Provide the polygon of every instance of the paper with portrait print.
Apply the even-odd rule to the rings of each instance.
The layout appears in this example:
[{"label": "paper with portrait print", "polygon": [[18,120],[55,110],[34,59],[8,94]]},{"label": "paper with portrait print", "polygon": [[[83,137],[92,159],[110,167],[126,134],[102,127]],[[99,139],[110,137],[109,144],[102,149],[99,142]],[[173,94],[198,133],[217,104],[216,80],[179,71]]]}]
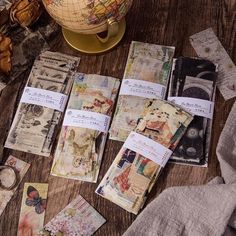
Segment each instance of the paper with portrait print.
[{"label": "paper with portrait print", "polygon": [[122,82],[114,117],[109,131],[110,135],[109,138],[114,140],[125,141],[129,134],[135,127],[139,118],[142,116],[143,108],[147,102],[154,98],[160,98],[164,99],[170,71],[175,48],[173,47],[158,45],[132,41],[130,48],[126,66]]},{"label": "paper with portrait print", "polygon": [[190,42],[199,57],[205,58],[210,60],[218,65],[218,76],[217,85],[225,100],[231,99],[236,96],[236,67],[232,60],[220,42],[211,27],[205,30],[191,36],[190,38]]},{"label": "paper with portrait print", "polygon": [[[31,165],[27,163],[11,155],[10,155],[7,160],[6,159],[5,165],[11,166],[13,167],[19,172],[20,180],[18,184],[14,189],[10,190],[0,189],[0,217],[8,203],[11,199],[18,186],[26,173],[30,166]],[[0,174],[1,181],[4,181],[6,186],[8,186],[7,182],[11,181],[12,183],[12,180],[8,174],[8,176],[4,176],[4,174],[2,171]],[[10,182],[9,187],[11,184]]]},{"label": "paper with portrait print", "polygon": [[38,236],[40,235],[40,231],[43,229],[45,213],[47,199],[48,185],[49,184],[43,183],[25,183],[24,187],[20,214],[18,227],[17,236]]},{"label": "paper with portrait print", "polygon": [[47,236],[47,235],[54,236],[60,235],[67,236],[87,236],[91,235],[107,221],[84,199],[79,194],[78,197],[75,199],[68,205],[59,213],[44,226],[44,229],[41,234]]},{"label": "paper with portrait print", "polygon": [[[171,153],[174,149],[183,135],[187,127],[192,120],[192,115],[186,111],[179,107],[166,101],[160,100],[151,100],[143,109],[144,116],[140,118],[134,131],[142,136],[145,136],[145,138],[135,140],[135,143],[129,145],[125,142],[106,174],[97,188],[96,193],[120,206],[131,213],[137,214],[142,207],[156,179],[165,165]],[[159,144],[155,146],[161,145],[162,147],[157,150],[153,150],[153,145],[148,143],[149,138]],[[143,148],[145,144],[147,148]]]},{"label": "paper with portrait print", "polygon": [[51,174],[56,176],[73,179],[81,180],[91,182],[96,182],[98,175],[106,140],[107,135],[106,131],[109,126],[110,117],[115,99],[120,83],[118,79],[112,77],[90,74],[76,74],[64,119],[57,146],[51,171]]}]

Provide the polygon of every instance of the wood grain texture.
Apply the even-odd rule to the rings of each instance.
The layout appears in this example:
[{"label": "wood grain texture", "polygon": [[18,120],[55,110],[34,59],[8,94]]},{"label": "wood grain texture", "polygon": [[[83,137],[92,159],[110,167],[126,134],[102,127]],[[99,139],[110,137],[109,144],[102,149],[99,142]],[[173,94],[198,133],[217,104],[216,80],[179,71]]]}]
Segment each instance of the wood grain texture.
[{"label": "wood grain texture", "polygon": [[[94,73],[122,78],[128,53],[130,42],[134,40],[151,43],[167,45],[172,45],[176,47],[176,52],[175,56],[196,56],[194,51],[189,42],[189,36],[211,26],[236,64],[236,46],[235,42],[236,30],[236,2],[231,0],[135,0],[126,18],[127,22],[127,28],[125,36],[116,48],[105,54],[94,56],[90,56],[78,53],[69,47],[65,42],[60,33],[51,43],[52,49],[81,57],[81,62],[78,68],[80,72],[89,73]],[[94,192],[98,184],[106,172],[121,147],[121,143],[114,141],[107,142],[100,173],[97,184],[83,183],[83,182],[54,177],[49,175],[53,157],[47,158],[2,148],[6,138],[27,77],[27,73],[8,86],[2,93],[0,97],[0,155],[5,161],[10,153],[11,154],[25,161],[31,163],[31,167],[25,176],[17,191],[0,218],[0,235],[9,236],[16,236],[19,214],[24,182],[49,182],[48,203],[46,213],[45,224],[56,214],[68,204],[79,193],[107,219],[107,223],[96,232],[96,235],[122,235],[123,233],[135,219],[135,216],[129,213],[112,203],[98,196]],[[221,174],[215,151],[219,136],[227,117],[233,103],[233,99],[225,102],[220,94],[217,90],[210,155],[209,168],[192,167],[180,165],[168,164],[155,185],[148,199],[146,204],[153,200],[158,194],[166,188],[172,186],[205,184],[214,177]]]}]

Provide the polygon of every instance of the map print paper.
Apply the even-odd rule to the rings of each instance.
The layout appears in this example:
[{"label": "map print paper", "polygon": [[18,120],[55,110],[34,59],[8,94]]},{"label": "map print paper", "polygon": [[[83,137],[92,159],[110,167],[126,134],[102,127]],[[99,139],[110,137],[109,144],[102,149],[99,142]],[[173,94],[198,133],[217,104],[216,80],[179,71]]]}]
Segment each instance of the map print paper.
[{"label": "map print paper", "polygon": [[53,236],[63,235],[64,236],[90,236],[107,221],[87,202],[87,201],[79,195],[76,199],[75,199],[68,205],[50,221],[44,226],[44,229],[41,235],[48,236],[48,235]]},{"label": "map print paper", "polygon": [[[30,102],[23,102],[21,100],[16,112],[12,125],[5,144],[5,147],[35,154],[45,156],[49,156],[51,152],[52,146],[57,134],[58,125],[62,117],[61,109],[53,109],[46,105],[46,101],[49,103],[54,103],[55,99],[49,94],[44,95],[48,91],[57,93],[64,96],[68,96],[72,86],[73,81],[74,71],[78,65],[79,61],[79,58],[59,53],[46,51],[42,54],[39,57],[35,62],[32,69],[22,97],[31,89],[40,89],[44,92],[32,93],[32,98],[37,103]],[[43,107],[41,103],[37,104],[43,97],[45,104]],[[55,103],[60,104],[60,99]]]},{"label": "map print paper", "polygon": [[[152,187],[164,166],[166,162],[162,165],[155,162],[146,157],[139,154],[139,153],[125,147],[127,142],[125,142],[106,174],[97,188],[96,193],[109,200],[115,203],[126,210],[132,213],[137,214],[142,207]],[[183,135],[187,127],[192,120],[192,115],[181,108],[165,101],[161,100],[152,100],[147,103],[143,118],[140,118],[134,131],[152,140],[173,151],[176,146]],[[138,148],[142,148],[141,144]]]},{"label": "map print paper", "polygon": [[[98,116],[102,115],[111,116],[113,106],[118,90],[120,83],[118,79],[110,77],[91,74],[76,74],[73,86],[63,123],[51,171],[52,175],[73,179],[81,180],[91,182],[96,182],[106,141],[107,133],[94,129],[94,121],[96,124]],[[73,116],[73,114],[77,114],[74,120],[69,116]],[[78,120],[83,123],[78,124]],[[84,126],[85,124],[90,126]],[[87,115],[89,113],[92,115]]]},{"label": "map print paper", "polygon": [[232,60],[229,56],[219,40],[212,29],[213,28],[209,28],[205,30],[191,36],[190,38],[190,42],[195,50],[198,56],[210,60],[219,66],[218,77],[217,85],[225,100],[231,99],[236,96],[236,67]]},{"label": "map print paper", "polygon": [[[134,80],[137,82],[136,89],[136,96],[130,95],[124,95],[120,94],[118,100],[114,117],[111,125],[109,138],[114,140],[125,141],[129,134],[135,127],[137,123],[138,118],[142,115],[143,108],[147,102],[150,98],[149,96],[148,89],[145,90],[147,94],[146,98],[142,96],[144,93],[142,88],[142,94],[138,95],[138,91],[144,86],[142,84],[138,84],[138,81],[152,83],[162,86],[162,91],[160,95],[151,98],[164,98],[166,93],[166,88],[168,81],[169,75],[171,68],[172,59],[174,54],[174,47],[170,47],[132,41],[125,70],[121,87],[128,82],[125,80]],[[151,90],[154,86],[150,86]]]}]

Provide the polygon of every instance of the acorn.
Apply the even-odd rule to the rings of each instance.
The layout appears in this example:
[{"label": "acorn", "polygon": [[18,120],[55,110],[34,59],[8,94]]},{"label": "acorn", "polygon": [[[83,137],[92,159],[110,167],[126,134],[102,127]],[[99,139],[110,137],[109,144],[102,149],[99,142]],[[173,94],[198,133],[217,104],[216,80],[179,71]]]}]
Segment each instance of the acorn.
[{"label": "acorn", "polygon": [[28,27],[35,23],[37,21],[41,14],[41,6],[38,0],[18,0],[11,6],[10,13],[10,18],[12,22],[20,25],[23,27]]}]

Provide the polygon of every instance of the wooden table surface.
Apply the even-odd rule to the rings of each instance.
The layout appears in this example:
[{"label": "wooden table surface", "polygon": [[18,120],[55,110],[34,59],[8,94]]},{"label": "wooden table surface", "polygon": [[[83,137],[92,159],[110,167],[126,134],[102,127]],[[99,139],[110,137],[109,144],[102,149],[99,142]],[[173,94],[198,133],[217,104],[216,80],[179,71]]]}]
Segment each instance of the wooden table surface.
[{"label": "wooden table surface", "polygon": [[[176,46],[176,56],[196,56],[194,51],[189,42],[189,36],[211,26],[235,63],[236,63],[236,46],[235,42],[236,26],[235,18],[236,16],[236,1],[230,0],[134,0],[133,5],[126,17],[127,25],[126,34],[118,46],[109,52],[102,55],[92,56],[81,54],[70,48],[66,43],[60,32],[52,45],[52,49],[81,57],[81,62],[78,68],[80,72],[89,73],[94,73],[122,78],[131,40],[158,44]],[[25,161],[31,163],[31,167],[25,176],[18,189],[4,211],[0,219],[0,235],[5,236],[15,236],[17,232],[18,221],[24,183],[31,182],[49,183],[48,201],[45,222],[46,223],[80,193],[88,202],[92,205],[107,219],[107,223],[100,228],[95,235],[122,235],[135,219],[135,215],[129,213],[112,203],[95,194],[94,191],[111,164],[122,144],[118,142],[108,140],[107,142],[102,164],[97,184],[77,181],[54,177],[49,175],[53,157],[48,158],[3,148],[5,141],[21,95],[25,82],[20,79],[17,79],[3,90],[0,96],[0,156],[5,160],[11,154]],[[220,170],[215,151],[218,139],[234,100],[225,101],[217,90],[211,145],[209,168],[192,167],[180,165],[168,164],[153,189],[147,200],[147,204],[155,198],[164,189],[172,186],[205,184],[211,179],[220,174]]]}]

